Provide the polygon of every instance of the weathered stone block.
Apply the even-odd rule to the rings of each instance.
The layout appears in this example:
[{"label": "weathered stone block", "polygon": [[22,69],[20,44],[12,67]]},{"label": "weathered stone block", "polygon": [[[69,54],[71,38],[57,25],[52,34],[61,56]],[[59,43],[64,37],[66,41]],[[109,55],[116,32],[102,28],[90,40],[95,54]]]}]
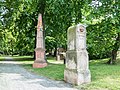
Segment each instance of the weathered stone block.
[{"label": "weathered stone block", "polygon": [[64,79],[66,82],[78,85],[85,83],[87,83],[91,82],[91,76],[89,68],[89,60],[88,53],[86,49],[86,27],[84,26],[85,25],[79,24],[78,25],[70,27],[68,30],[68,34],[67,36],[68,40],[67,42],[68,48],[67,46],[66,61],[66,67],[64,71]]},{"label": "weathered stone block", "polygon": [[34,63],[33,66],[33,68],[43,68],[47,66],[47,63]]}]

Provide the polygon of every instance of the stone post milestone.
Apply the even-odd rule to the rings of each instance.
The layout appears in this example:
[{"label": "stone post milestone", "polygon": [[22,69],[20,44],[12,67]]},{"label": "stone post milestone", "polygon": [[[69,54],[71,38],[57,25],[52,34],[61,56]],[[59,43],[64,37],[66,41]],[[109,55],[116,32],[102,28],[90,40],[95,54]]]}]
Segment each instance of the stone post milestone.
[{"label": "stone post milestone", "polygon": [[89,60],[88,53],[86,49],[86,27],[84,25],[80,24],[77,24],[79,25],[69,27],[68,30],[67,36],[68,40],[67,38],[67,43],[68,47],[67,45],[66,60],[66,66],[64,72],[64,79],[66,82],[78,85],[91,82],[91,76],[89,68]]},{"label": "stone post milestone", "polygon": [[43,38],[44,40],[43,35],[43,29],[42,20],[42,16],[43,15],[39,14],[38,19],[37,32],[36,43],[35,56],[35,60],[33,66],[33,68],[42,68],[47,66],[47,64],[45,58],[45,52],[44,43]]}]

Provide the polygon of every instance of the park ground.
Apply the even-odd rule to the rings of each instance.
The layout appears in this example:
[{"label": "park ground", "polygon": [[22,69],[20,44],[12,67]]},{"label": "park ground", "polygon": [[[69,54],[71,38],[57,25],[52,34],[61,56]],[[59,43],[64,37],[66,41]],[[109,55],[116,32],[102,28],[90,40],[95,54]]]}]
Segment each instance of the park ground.
[{"label": "park ground", "polygon": [[[62,81],[57,81],[49,79],[39,75],[37,75],[28,71],[29,70],[24,69],[21,64],[23,64],[23,62],[17,60],[20,60],[22,59],[23,60],[27,59],[26,60],[28,59],[26,58],[25,57],[23,58],[16,59],[16,61],[15,60],[14,58],[14,61],[12,57],[5,57],[5,60],[4,61],[0,61],[0,90],[75,90],[77,89],[73,88],[71,84],[66,83]],[[19,62],[15,62],[17,61]],[[29,59],[30,61],[30,58]]]},{"label": "park ground", "polygon": [[[80,90],[120,90],[120,55],[118,55],[117,62],[117,64],[115,65],[109,65],[105,63],[109,60],[108,59],[92,60],[90,60],[90,69],[92,77],[90,78],[92,78],[92,82],[88,84],[85,84],[78,86],[73,85],[73,87],[74,87]],[[32,56],[21,56],[17,57],[19,56],[15,57],[17,56],[13,57],[12,56],[11,62],[13,61],[16,63],[14,64],[19,64],[20,66],[24,68],[28,71],[32,73],[37,74],[37,75],[46,77],[53,80],[59,81],[63,81],[64,76],[64,72],[65,64],[64,66],[63,61],[55,61],[55,58],[51,57],[47,58],[48,59],[48,63],[49,63],[47,67],[38,69],[32,68],[33,60],[31,57]],[[4,57],[0,57],[1,60],[5,60],[5,58]]]}]

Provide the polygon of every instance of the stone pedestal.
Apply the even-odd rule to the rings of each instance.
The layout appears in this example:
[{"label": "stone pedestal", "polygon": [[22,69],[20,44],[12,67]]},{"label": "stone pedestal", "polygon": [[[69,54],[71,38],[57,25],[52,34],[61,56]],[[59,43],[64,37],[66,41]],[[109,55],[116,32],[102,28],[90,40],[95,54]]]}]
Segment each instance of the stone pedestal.
[{"label": "stone pedestal", "polygon": [[47,64],[45,58],[45,48],[43,47],[45,47],[43,39],[43,34],[42,21],[42,17],[40,13],[38,19],[37,32],[36,43],[35,56],[36,60],[34,61],[33,68],[42,68],[47,66]]},{"label": "stone pedestal", "polygon": [[35,51],[36,56],[36,60],[34,61],[33,68],[43,68],[47,66],[46,60],[45,59],[45,55],[44,57],[45,53],[45,50],[41,48],[36,48]]},{"label": "stone pedestal", "polygon": [[86,49],[86,29],[84,25],[80,24],[78,24],[78,25],[70,27],[68,30],[68,38],[67,36],[68,40],[67,45],[68,45],[66,55],[66,67],[64,71],[64,79],[66,82],[78,85],[91,82],[91,77],[89,68],[89,64],[88,53]]}]

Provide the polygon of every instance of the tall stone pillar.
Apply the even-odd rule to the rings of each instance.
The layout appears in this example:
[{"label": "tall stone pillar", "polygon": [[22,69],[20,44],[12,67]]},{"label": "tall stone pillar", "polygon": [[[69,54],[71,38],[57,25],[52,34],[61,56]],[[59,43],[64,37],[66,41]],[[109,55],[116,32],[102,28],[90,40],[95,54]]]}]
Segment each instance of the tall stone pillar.
[{"label": "tall stone pillar", "polygon": [[38,19],[37,31],[36,42],[35,56],[35,58],[37,60],[34,61],[33,68],[42,68],[47,66],[47,64],[45,58],[45,52],[44,43],[43,38],[44,40],[43,35],[43,29],[42,20],[42,16],[43,15],[39,14]]},{"label": "tall stone pillar", "polygon": [[66,67],[64,71],[64,79],[66,82],[78,85],[85,83],[87,83],[91,82],[91,76],[89,68],[89,64],[88,53],[86,49],[86,27],[84,25],[80,24],[78,24],[78,25],[70,27],[71,28],[68,28],[67,38],[68,38],[67,42],[68,48],[67,46],[66,61]]}]

